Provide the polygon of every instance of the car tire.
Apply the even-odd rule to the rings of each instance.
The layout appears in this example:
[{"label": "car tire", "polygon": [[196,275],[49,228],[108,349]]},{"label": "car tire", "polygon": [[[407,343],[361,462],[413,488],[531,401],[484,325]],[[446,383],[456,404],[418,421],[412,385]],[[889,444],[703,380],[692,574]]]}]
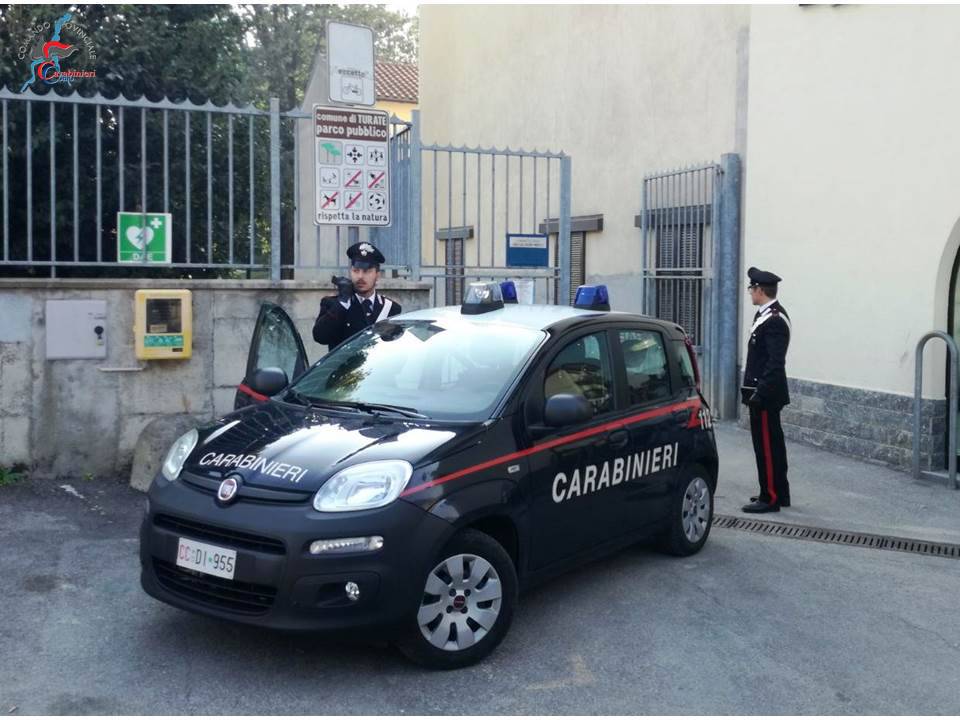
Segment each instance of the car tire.
[{"label": "car tire", "polygon": [[707,540],[712,526],[714,511],[713,486],[709,472],[702,465],[693,465],[682,473],[670,501],[669,524],[661,543],[661,550],[676,556],[688,556],[699,552]]},{"label": "car tire", "polygon": [[401,652],[414,662],[429,668],[446,670],[460,668],[476,663],[493,651],[507,633],[517,604],[518,584],[515,566],[510,556],[498,542],[487,534],[467,528],[454,536],[441,552],[424,580],[424,590],[420,605],[405,627],[397,644]]}]

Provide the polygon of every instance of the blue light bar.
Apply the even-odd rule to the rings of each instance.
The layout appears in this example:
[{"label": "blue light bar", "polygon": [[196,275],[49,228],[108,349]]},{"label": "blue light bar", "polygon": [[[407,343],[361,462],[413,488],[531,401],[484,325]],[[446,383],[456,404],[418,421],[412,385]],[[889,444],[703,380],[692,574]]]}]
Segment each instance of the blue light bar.
[{"label": "blue light bar", "polygon": [[578,287],[575,298],[574,305],[575,308],[591,310],[610,310],[608,291],[605,285],[583,285]]},{"label": "blue light bar", "polygon": [[503,295],[499,284],[495,282],[474,282],[469,285],[466,295],[461,307],[461,314],[479,314],[504,308]]},{"label": "blue light bar", "polygon": [[518,302],[517,290],[513,281],[508,280],[500,283],[500,285],[504,304],[517,304]]}]

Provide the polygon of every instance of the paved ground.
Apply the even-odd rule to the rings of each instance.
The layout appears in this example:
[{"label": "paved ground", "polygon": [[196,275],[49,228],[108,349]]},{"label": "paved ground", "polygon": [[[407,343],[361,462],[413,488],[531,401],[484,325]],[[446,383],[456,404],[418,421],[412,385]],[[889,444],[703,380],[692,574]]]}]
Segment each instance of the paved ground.
[{"label": "paved ground", "polygon": [[[638,547],[568,575],[525,596],[509,637],[492,657],[476,667],[450,673],[429,673],[411,665],[391,649],[270,633],[195,617],[155,602],[139,590],[136,529],[143,500],[134,490],[100,481],[72,482],[82,499],[53,483],[35,482],[0,489],[0,571],[5,594],[0,621],[0,714],[80,714],[401,713],[922,714],[960,713],[956,668],[960,662],[960,625],[955,620],[960,589],[960,562],[944,559],[760,536],[733,530],[715,530],[704,552],[680,561]],[[928,536],[957,533],[960,494],[912,481],[906,475],[790,445],[795,508],[774,517],[780,521]],[[749,435],[732,426],[721,426],[722,491],[717,510],[732,513],[751,489]]]},{"label": "paved ground", "polygon": [[[792,507],[778,513],[761,516],[778,522],[901,536],[960,544],[960,491],[949,490],[946,483],[924,479],[915,480],[909,473],[840,456],[808,446],[787,442]],[[716,430],[721,467],[716,502],[717,513],[741,515],[740,507],[759,491],[755,461],[749,432],[731,423],[719,423]]]}]

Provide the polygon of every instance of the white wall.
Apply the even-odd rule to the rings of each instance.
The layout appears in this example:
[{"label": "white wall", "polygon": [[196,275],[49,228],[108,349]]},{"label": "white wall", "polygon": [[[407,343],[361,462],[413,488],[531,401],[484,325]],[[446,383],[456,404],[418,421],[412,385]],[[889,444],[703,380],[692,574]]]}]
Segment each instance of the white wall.
[{"label": "white wall", "polygon": [[[745,108],[748,6],[597,6],[423,5],[421,10],[421,102],[424,142],[432,142],[565,151],[573,157],[572,214],[604,213],[604,232],[588,235],[587,272],[589,280],[609,282],[617,309],[639,310],[640,296],[636,275],[641,268],[638,230],[633,219],[639,212],[643,174],[688,164],[717,160],[722,153],[736,151],[743,143],[745,129],[737,98]],[[424,195],[425,241],[430,221],[432,195],[428,188]]]},{"label": "white wall", "polygon": [[[804,379],[904,394],[913,393],[915,344],[928,329],[946,330],[950,270],[960,239],[955,227],[960,213],[960,132],[960,7],[861,6],[829,7],[765,6],[752,9],[750,30],[749,125],[743,263],[773,270],[784,278],[780,295],[793,320],[793,338],[788,361],[788,374]],[[925,397],[943,396],[943,356],[939,342],[927,365]],[[743,324],[752,316],[752,309],[744,307]]]}]

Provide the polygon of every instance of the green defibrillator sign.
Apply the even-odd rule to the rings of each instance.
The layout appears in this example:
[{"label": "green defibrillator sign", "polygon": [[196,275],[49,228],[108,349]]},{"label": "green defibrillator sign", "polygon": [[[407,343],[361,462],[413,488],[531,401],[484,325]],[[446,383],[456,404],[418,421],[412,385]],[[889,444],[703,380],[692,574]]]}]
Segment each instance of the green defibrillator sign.
[{"label": "green defibrillator sign", "polygon": [[117,238],[118,242],[117,261],[124,263],[161,263],[168,264],[172,262],[172,216],[168,213],[121,212],[117,212]]}]

